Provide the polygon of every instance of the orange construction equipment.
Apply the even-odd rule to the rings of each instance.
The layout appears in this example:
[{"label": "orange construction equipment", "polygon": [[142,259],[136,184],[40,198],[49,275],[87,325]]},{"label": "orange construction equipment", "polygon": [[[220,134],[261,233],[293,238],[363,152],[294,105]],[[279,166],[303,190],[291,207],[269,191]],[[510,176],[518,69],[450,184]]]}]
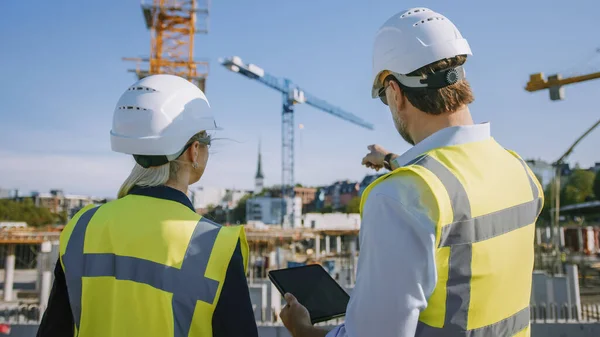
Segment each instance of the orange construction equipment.
[{"label": "orange construction equipment", "polygon": [[[136,69],[128,70],[136,73],[139,79],[153,74],[170,74],[184,77],[196,85],[205,93],[205,84],[208,73],[208,61],[194,60],[195,34],[208,33],[208,21],[210,0],[150,0],[148,4],[143,0],[141,5],[147,27],[151,32],[151,52],[149,58],[124,58],[124,60],[137,62]],[[141,62],[149,62],[148,68],[142,69]]]}]

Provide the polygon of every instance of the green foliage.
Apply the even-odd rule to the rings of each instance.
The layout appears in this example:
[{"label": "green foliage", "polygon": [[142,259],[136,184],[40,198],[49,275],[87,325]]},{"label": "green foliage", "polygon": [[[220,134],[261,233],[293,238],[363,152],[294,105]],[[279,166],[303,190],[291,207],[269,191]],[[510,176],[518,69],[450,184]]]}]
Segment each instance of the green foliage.
[{"label": "green foliage", "polygon": [[600,200],[600,172],[599,170],[596,174],[593,186],[593,191],[596,199]]},{"label": "green foliage", "polygon": [[560,199],[561,206],[569,205],[583,202],[594,195],[593,189],[595,176],[593,172],[586,170],[574,169],[561,190],[561,201]]},{"label": "green foliage", "polygon": [[356,196],[355,195],[349,202],[346,207],[346,213],[360,213],[360,201],[361,201],[360,197]]},{"label": "green foliage", "polygon": [[330,205],[326,206],[325,206],[320,209],[319,212],[323,214],[326,213],[333,213],[333,211],[334,211],[332,206]]},{"label": "green foliage", "polygon": [[204,215],[204,216],[213,221],[219,224],[223,224],[227,222],[227,215],[225,210],[220,206],[215,206],[211,204],[207,206],[207,211]]},{"label": "green foliage", "polygon": [[252,197],[252,195],[251,194],[247,194],[240,199],[237,205],[233,210],[231,215],[232,217],[232,222],[237,224],[238,220],[241,223],[246,223],[246,204],[248,199]]},{"label": "green foliage", "polygon": [[[26,199],[21,202],[19,202],[7,199],[0,199],[0,221],[24,221],[30,226],[39,226],[55,224],[60,220],[58,216],[45,208],[36,207],[31,199]],[[62,222],[60,223],[64,224],[67,222]]]}]

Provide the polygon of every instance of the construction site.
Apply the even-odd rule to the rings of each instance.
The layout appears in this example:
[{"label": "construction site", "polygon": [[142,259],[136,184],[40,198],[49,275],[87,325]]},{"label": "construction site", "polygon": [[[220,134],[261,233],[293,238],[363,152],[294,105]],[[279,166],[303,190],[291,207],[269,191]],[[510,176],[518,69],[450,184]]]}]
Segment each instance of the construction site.
[{"label": "construction site", "polygon": [[[243,76],[250,86],[261,84],[281,94],[281,178],[279,199],[282,203],[278,224],[258,225],[249,220],[244,224],[250,251],[247,276],[255,316],[261,336],[289,336],[278,315],[285,302],[266,274],[271,270],[319,263],[350,295],[356,280],[356,271],[360,247],[359,236],[360,226],[329,224],[325,227],[299,225],[302,208],[292,207],[290,201],[296,199],[295,154],[296,134],[295,108],[302,104],[309,106],[317,113],[325,113],[337,118],[339,123],[349,123],[357,128],[373,130],[373,124],[321,98],[309,93],[289,79],[271,75],[258,65],[247,63],[240,57],[231,55],[218,59],[219,66],[229,70],[233,81],[236,73]],[[565,146],[566,152],[551,164],[553,173],[550,221],[537,226],[535,240],[535,265],[531,303],[532,336],[600,336],[600,201],[590,201],[568,206],[561,206],[561,177],[565,163],[577,145],[600,124],[599,119],[570,146]],[[23,337],[34,336],[47,304],[54,278],[54,269],[59,257],[59,240],[63,226],[44,226],[36,228],[0,228],[0,334]],[[136,64],[128,70],[140,79],[153,74],[172,74],[184,77],[204,91],[210,86],[209,61],[197,58],[204,49],[197,40],[198,34],[209,34],[210,0],[148,0],[141,2],[142,19],[138,20],[139,25],[145,25],[149,33],[150,55],[146,57],[125,57],[126,64]],[[531,74],[524,90],[549,92],[551,100],[563,100],[566,86],[600,78],[600,71],[564,77],[559,74],[546,77],[541,73]],[[337,319],[320,325],[332,327],[344,321]],[[257,182],[262,190],[262,172],[259,165]]]}]

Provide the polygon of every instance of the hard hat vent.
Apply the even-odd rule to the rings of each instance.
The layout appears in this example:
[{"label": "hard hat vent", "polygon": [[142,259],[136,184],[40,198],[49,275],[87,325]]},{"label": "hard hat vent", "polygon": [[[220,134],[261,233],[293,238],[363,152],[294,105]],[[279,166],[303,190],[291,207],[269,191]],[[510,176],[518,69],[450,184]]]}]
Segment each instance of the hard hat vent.
[{"label": "hard hat vent", "polygon": [[129,91],[143,91],[156,92],[156,90],[151,88],[139,86],[135,87],[131,87],[126,90]]},{"label": "hard hat vent", "polygon": [[142,110],[146,111],[149,109],[143,108],[132,106],[119,106],[118,109],[123,110],[127,109],[128,110]]},{"label": "hard hat vent", "polygon": [[426,8],[416,8],[418,9],[413,9],[401,15],[400,17],[403,18],[419,13],[424,12],[432,12],[432,11]]},{"label": "hard hat vent", "polygon": [[419,25],[438,20],[445,20],[445,18],[440,16],[434,16],[436,17],[432,17],[419,21],[412,25],[415,27]]}]

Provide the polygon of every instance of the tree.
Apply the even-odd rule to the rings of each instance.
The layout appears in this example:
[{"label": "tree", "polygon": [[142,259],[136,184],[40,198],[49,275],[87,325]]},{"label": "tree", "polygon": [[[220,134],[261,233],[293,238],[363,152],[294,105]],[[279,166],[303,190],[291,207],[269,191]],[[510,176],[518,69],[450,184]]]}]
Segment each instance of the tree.
[{"label": "tree", "polygon": [[595,176],[593,172],[587,170],[575,169],[568,178],[564,186],[561,190],[561,198],[560,202],[561,206],[564,206],[583,202],[592,197],[594,193],[593,190]]},{"label": "tree", "polygon": [[544,204],[541,212],[539,218],[543,220],[550,221],[552,217],[550,211],[554,206],[554,193],[556,185],[555,186],[556,180],[552,179],[545,188],[544,193]]},{"label": "tree", "polygon": [[360,197],[356,196],[349,201],[349,202],[346,207],[346,213],[360,213],[360,204],[361,200]]},{"label": "tree", "polygon": [[233,210],[232,215],[232,222],[237,224],[238,220],[241,224],[246,222],[246,207],[247,201],[251,196],[251,194],[247,194],[241,198],[236,206]]},{"label": "tree", "polygon": [[56,223],[59,217],[46,208],[36,207],[31,199],[26,199],[21,202],[13,201],[15,200],[2,199],[0,202],[0,221],[21,221],[25,222],[30,226],[34,226],[34,227],[52,224]]},{"label": "tree", "polygon": [[600,170],[596,173],[593,187],[593,191],[596,199],[600,200]]}]

